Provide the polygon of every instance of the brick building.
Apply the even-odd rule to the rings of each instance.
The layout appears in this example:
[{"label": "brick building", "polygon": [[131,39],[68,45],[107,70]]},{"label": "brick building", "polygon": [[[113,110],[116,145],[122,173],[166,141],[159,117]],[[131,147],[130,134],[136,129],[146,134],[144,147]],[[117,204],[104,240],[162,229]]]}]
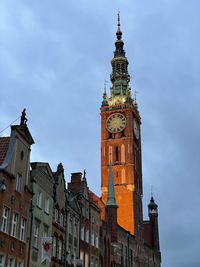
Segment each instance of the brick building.
[{"label": "brick building", "polygon": [[99,257],[100,253],[99,242],[100,215],[101,210],[98,206],[94,199],[95,195],[89,190],[85,174],[85,170],[83,176],[81,172],[76,173],[72,173],[71,180],[68,184],[68,189],[75,194],[77,194],[79,201],[81,210],[80,231],[80,258],[82,262],[82,267],[90,267],[88,266],[99,267]]},{"label": "brick building", "polygon": [[11,126],[11,133],[10,137],[4,137],[0,138],[0,266],[19,267],[23,267],[27,266],[29,251],[29,244],[30,236],[29,227],[30,217],[29,210],[32,196],[29,169],[30,171],[30,156],[31,146],[34,142],[27,126],[27,122],[25,110],[22,113],[20,125]]},{"label": "brick building", "polygon": [[61,267],[65,266],[66,256],[66,250],[65,252],[66,244],[65,245],[66,240],[66,189],[64,175],[64,170],[62,164],[60,163],[57,167],[57,171],[53,173],[54,179],[53,204],[53,212],[52,231],[53,243],[52,258],[51,267]]}]

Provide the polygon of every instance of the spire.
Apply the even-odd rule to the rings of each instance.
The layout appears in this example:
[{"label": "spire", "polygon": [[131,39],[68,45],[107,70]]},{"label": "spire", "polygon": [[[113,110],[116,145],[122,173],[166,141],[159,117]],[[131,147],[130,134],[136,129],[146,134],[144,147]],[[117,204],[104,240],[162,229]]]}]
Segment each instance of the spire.
[{"label": "spire", "polygon": [[102,105],[104,106],[108,105],[108,101],[107,98],[108,100],[106,89],[106,85],[107,81],[105,79],[104,84],[104,89],[103,98]]},{"label": "spire", "polygon": [[121,40],[122,34],[120,27],[121,26],[120,23],[120,12],[118,12],[118,26],[117,24],[118,28],[116,34],[118,40]]},{"label": "spire", "polygon": [[116,35],[117,39],[115,43],[116,49],[114,53],[114,57],[116,57],[120,56],[121,57],[125,57],[125,52],[123,48],[124,44],[124,43],[122,39],[122,32],[120,26],[121,26],[120,21],[120,13],[118,13],[118,19],[117,30]]},{"label": "spire", "polygon": [[120,13],[118,13],[118,17],[117,30],[116,35],[117,39],[115,42],[115,47],[114,56],[111,62],[112,66],[112,72],[110,77],[112,85],[111,88],[111,102],[113,103],[117,102],[118,103],[124,103],[129,90],[129,86],[130,76],[128,72],[128,61],[125,55],[124,44],[124,43],[122,39],[122,35],[120,17]]},{"label": "spire", "polygon": [[106,207],[111,206],[118,207],[116,203],[115,196],[114,188],[114,184],[113,179],[114,181],[112,170],[112,164],[110,161],[109,170],[108,185],[108,196],[107,200]]}]

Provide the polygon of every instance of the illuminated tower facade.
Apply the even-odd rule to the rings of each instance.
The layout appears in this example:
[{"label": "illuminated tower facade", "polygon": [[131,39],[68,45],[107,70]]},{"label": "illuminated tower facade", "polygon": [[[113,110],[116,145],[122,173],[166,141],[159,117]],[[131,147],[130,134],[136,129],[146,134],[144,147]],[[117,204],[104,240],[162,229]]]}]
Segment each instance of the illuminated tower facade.
[{"label": "illuminated tower facade", "polygon": [[112,68],[112,72],[110,76],[111,83],[110,94],[107,96],[106,87],[105,85],[101,110],[101,181],[102,199],[105,204],[107,200],[108,186],[109,166],[112,162],[113,170],[115,198],[118,206],[117,217],[118,224],[124,228],[137,236],[142,232],[142,224],[143,220],[142,213],[142,175],[141,152],[141,139],[140,130],[141,120],[136,101],[131,95],[131,89],[129,84],[130,80],[130,76],[128,72],[128,60],[125,55],[124,47],[124,43],[122,39],[122,33],[120,27],[120,18],[118,13],[118,28],[116,34],[117,39],[115,45],[114,57],[111,61]]}]

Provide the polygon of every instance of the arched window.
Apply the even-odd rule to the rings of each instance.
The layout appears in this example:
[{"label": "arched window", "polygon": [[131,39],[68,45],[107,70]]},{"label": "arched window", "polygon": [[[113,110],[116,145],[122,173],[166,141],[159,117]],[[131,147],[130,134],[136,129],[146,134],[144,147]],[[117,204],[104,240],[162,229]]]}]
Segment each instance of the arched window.
[{"label": "arched window", "polygon": [[123,143],[121,146],[121,163],[125,163],[125,146]]}]

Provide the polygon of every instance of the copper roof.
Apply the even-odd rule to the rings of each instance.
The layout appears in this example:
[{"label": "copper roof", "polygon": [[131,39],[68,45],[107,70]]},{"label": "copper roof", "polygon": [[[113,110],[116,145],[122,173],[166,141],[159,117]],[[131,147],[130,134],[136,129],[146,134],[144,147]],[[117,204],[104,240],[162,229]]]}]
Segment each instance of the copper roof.
[{"label": "copper roof", "polygon": [[0,165],[2,164],[4,160],[8,149],[10,138],[11,137],[0,137]]}]

